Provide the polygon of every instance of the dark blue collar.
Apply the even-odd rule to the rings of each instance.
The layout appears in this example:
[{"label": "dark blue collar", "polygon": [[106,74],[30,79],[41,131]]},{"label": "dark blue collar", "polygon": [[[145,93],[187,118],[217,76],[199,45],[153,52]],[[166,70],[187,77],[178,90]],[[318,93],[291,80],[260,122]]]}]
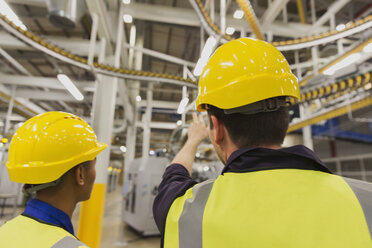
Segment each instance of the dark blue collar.
[{"label": "dark blue collar", "polygon": [[260,148],[262,147],[250,148],[243,148],[233,152],[228,159],[225,167],[222,172],[222,174],[226,172],[244,172],[274,169],[301,169],[321,171],[328,173],[332,173],[325,165],[314,153],[314,152],[302,145],[292,146],[292,147],[278,149]]},{"label": "dark blue collar", "polygon": [[26,207],[24,211],[24,214],[35,218],[40,220],[60,227],[64,229],[73,235],[74,235],[74,232],[73,227],[71,221],[69,217],[66,213],[59,209],[47,203],[37,199],[32,199],[27,202],[27,203]]}]

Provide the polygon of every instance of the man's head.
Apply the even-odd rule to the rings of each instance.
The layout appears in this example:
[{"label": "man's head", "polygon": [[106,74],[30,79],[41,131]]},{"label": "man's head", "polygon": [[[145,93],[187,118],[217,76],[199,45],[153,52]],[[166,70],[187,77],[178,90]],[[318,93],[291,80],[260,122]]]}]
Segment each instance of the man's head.
[{"label": "man's head", "polygon": [[208,111],[211,131],[210,136],[217,153],[224,163],[233,150],[245,147],[255,147],[259,146],[270,147],[279,147],[282,143],[288,127],[289,118],[287,108],[290,99],[299,99],[299,89],[297,78],[293,75],[285,58],[277,49],[270,44],[259,40],[247,38],[240,38],[226,43],[218,48],[205,67],[201,75],[198,87],[199,93],[196,101],[197,111]]},{"label": "man's head", "polygon": [[23,187],[26,192],[38,187],[43,188],[42,189],[36,191],[36,197],[43,199],[47,199],[52,197],[57,196],[69,195],[69,198],[74,199],[74,202],[78,202],[88,200],[90,196],[94,183],[96,175],[95,165],[96,163],[96,159],[84,162],[77,165],[67,171],[64,175],[60,177],[55,185],[48,186],[45,188],[42,186],[46,184],[35,185],[27,184]]},{"label": "man's head", "polygon": [[81,200],[88,200],[95,177],[95,159],[98,154],[108,146],[99,142],[92,128],[82,119],[74,115],[61,112],[48,112],[34,117],[24,123],[17,131],[12,138],[9,149],[9,159],[7,163],[8,172],[11,180],[17,182],[27,184],[27,192],[36,192],[43,193],[62,189],[77,190],[71,195],[76,193],[76,199]]},{"label": "man's head", "polygon": [[[249,115],[237,113],[231,114],[225,114],[223,110],[211,105],[208,108],[208,114],[210,133],[210,138],[221,161],[225,163],[229,154],[224,154],[227,150],[226,145],[233,146],[236,150],[245,147],[278,147],[282,144],[288,128],[289,120],[289,115],[286,107],[280,107],[278,110],[270,112],[261,112]],[[232,143],[222,142],[227,139]]]}]

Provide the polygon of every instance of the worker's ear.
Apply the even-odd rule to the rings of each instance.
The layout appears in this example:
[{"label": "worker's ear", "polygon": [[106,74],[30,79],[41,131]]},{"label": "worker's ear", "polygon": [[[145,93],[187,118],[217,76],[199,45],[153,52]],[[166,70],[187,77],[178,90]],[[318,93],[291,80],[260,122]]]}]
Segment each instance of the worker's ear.
[{"label": "worker's ear", "polygon": [[86,171],[84,167],[84,164],[80,164],[76,166],[75,171],[75,179],[78,185],[83,186],[85,184],[86,178]]},{"label": "worker's ear", "polygon": [[212,121],[213,129],[210,130],[215,134],[210,138],[213,138],[215,143],[219,145],[222,143],[225,137],[225,127],[223,123],[217,118],[213,115],[212,114],[210,120]]}]

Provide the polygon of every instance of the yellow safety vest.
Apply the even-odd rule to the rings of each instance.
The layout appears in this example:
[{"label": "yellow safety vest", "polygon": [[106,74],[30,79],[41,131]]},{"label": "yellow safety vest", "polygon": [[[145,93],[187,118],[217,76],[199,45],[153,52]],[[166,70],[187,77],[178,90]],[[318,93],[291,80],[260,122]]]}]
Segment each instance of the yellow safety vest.
[{"label": "yellow safety vest", "polygon": [[368,248],[372,247],[371,233],[372,227],[372,184],[358,180],[343,178],[339,176],[318,171],[294,169],[277,169],[243,173],[226,172],[215,180],[211,180],[196,185],[174,201],[167,215],[164,237],[164,248],[171,248],[234,248],[251,247],[270,248]]},{"label": "yellow safety vest", "polygon": [[64,229],[47,223],[43,223],[28,217],[20,215],[4,224],[4,225],[0,227],[0,247],[3,248],[69,248],[86,248],[88,247],[81,242],[75,237]]}]

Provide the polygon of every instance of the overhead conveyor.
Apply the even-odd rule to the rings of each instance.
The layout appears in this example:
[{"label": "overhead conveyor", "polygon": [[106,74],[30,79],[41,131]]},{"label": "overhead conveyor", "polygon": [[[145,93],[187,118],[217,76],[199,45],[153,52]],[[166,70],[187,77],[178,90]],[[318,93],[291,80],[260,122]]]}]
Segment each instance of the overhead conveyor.
[{"label": "overhead conveyor", "polygon": [[[314,46],[331,42],[362,32],[367,29],[372,27],[372,15],[370,15],[354,22],[350,22],[345,25],[345,29],[340,31],[334,30],[319,34],[301,38],[282,41],[272,43],[278,50],[283,51],[287,51],[296,50],[313,47]],[[206,30],[209,35],[219,38],[222,43],[229,41],[235,38],[226,34],[222,34],[221,30],[213,23],[206,10],[201,0],[188,0],[196,12],[199,17],[204,29]],[[244,8],[246,15],[253,15],[249,10],[249,6]],[[260,33],[257,28],[251,28],[257,36]],[[256,19],[253,16],[248,16],[247,19],[254,21]],[[244,1],[237,1],[242,3],[240,4],[244,5]],[[258,27],[257,23],[254,27]]]},{"label": "overhead conveyor", "polygon": [[93,69],[95,73],[121,78],[136,80],[166,83],[196,88],[197,82],[189,79],[174,75],[167,74],[133,70],[115,67],[110,65],[102,64],[97,62],[93,62],[93,68],[88,64],[88,60],[84,58],[71,53],[59,47],[52,44],[27,30],[21,28],[13,23],[3,15],[0,14],[0,24],[7,31],[23,42],[57,59],[67,63],[89,71]]}]

